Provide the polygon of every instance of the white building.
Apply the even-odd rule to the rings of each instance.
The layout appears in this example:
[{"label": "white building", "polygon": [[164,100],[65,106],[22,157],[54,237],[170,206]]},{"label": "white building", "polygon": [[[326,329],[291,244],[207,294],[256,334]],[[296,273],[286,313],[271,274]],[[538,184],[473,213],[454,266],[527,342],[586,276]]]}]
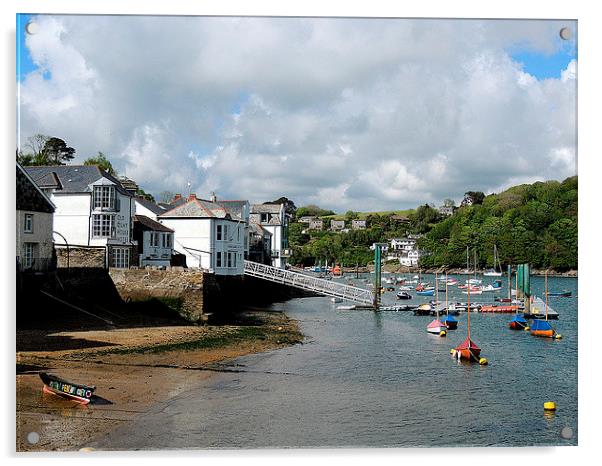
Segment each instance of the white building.
[{"label": "white building", "polygon": [[362,220],[354,219],[356,220],[352,220],[352,229],[354,230],[367,229],[366,220]]},{"label": "white building", "polygon": [[156,221],[158,216],[166,211],[166,209],[142,197],[137,196],[134,198],[135,204],[135,215],[143,215]]},{"label": "white building", "polygon": [[286,266],[287,258],[291,256],[288,247],[288,229],[289,215],[286,213],[284,204],[252,204],[250,214],[250,221],[259,224],[263,228],[271,233],[271,246],[272,266],[284,269]]},{"label": "white building", "polygon": [[21,166],[17,162],[16,167],[16,243],[17,265],[20,270],[46,271],[55,267],[53,241],[53,214],[55,210],[55,206],[47,196]]},{"label": "white building", "polygon": [[[106,249],[106,263],[110,267],[126,268],[130,266],[134,245],[132,238],[133,215],[135,210],[133,196],[122,187],[118,180],[96,166],[61,165],[55,166],[26,167],[26,171],[43,190],[51,195],[50,199],[56,207],[54,218],[54,229],[68,243],[69,247],[86,246],[102,247]],[[56,247],[63,246],[59,241]]]},{"label": "white building", "polygon": [[418,251],[416,250],[412,250],[399,256],[399,260],[401,265],[410,267],[414,267],[418,266],[420,255]]},{"label": "white building", "polygon": [[165,267],[170,266],[173,252],[174,236],[174,231],[166,226],[144,215],[134,215],[134,229],[133,236],[137,244],[138,263],[140,267],[150,266]]},{"label": "white building", "polygon": [[170,209],[158,216],[158,220],[164,225],[174,231],[174,250],[186,256],[186,266],[200,268],[214,273],[218,275],[242,275],[244,271],[244,250],[246,225],[243,219],[234,215],[221,204],[198,198],[193,193],[187,198],[178,200]]}]

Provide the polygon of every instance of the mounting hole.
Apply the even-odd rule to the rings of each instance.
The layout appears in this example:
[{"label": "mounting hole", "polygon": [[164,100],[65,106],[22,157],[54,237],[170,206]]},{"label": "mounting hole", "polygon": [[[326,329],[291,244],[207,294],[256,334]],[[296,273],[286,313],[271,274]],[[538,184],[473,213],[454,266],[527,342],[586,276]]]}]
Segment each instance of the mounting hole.
[{"label": "mounting hole", "polygon": [[559,32],[560,37],[564,40],[568,40],[571,38],[572,34],[571,29],[567,27],[563,27]]},{"label": "mounting hole", "polygon": [[571,439],[573,436],[573,429],[570,427],[564,427],[563,429],[562,427],[560,434],[563,439]]},{"label": "mounting hole", "polygon": [[27,435],[27,441],[28,443],[33,445],[39,442],[40,438],[40,436],[37,432],[33,431],[35,432],[29,432]]},{"label": "mounting hole", "polygon": [[31,21],[26,24],[25,29],[28,34],[32,35],[37,33],[39,29],[39,26],[37,22]]}]

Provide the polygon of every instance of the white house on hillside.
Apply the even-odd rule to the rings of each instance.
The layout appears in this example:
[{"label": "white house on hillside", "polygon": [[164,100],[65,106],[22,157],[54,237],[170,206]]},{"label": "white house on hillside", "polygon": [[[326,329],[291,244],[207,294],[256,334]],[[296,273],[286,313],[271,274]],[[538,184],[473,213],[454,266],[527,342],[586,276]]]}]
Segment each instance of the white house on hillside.
[{"label": "white house on hillside", "polygon": [[242,275],[244,271],[244,252],[246,225],[243,219],[233,214],[221,204],[198,198],[192,193],[187,199],[179,199],[170,209],[158,216],[158,220],[164,225],[174,231],[174,250],[186,256],[186,266],[195,267],[213,272],[217,275]]},{"label": "white house on hillside", "polygon": [[[132,239],[133,216],[135,211],[133,196],[123,188],[118,180],[96,166],[61,165],[55,166],[26,167],[26,171],[41,188],[51,195],[50,199],[56,207],[54,218],[54,230],[64,237],[70,247],[83,246],[98,246],[106,249],[106,263],[111,267],[126,268],[130,266],[135,243]],[[57,242],[57,247],[64,246]]]},{"label": "white house on hillside", "polygon": [[28,270],[45,271],[54,267],[53,230],[53,215],[55,207],[48,197],[38,186],[22,167],[17,162],[16,167],[16,243],[17,265],[20,270]]},{"label": "white house on hillside", "polygon": [[288,247],[288,229],[289,215],[286,213],[284,204],[252,204],[250,214],[250,221],[259,224],[264,229],[271,233],[271,254],[272,258],[271,265],[283,269],[286,267],[287,258],[291,256]]}]

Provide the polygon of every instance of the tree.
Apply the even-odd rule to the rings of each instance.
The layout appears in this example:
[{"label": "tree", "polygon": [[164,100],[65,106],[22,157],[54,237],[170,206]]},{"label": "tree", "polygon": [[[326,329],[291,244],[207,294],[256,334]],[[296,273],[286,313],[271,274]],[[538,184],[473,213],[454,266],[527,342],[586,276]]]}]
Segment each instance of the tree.
[{"label": "tree", "polygon": [[485,196],[483,192],[477,191],[469,191],[465,193],[464,198],[460,206],[478,205],[483,203]]},{"label": "tree", "polygon": [[40,153],[41,161],[47,162],[42,165],[63,165],[74,158],[75,149],[68,146],[64,140],[55,137],[51,137],[46,142]]},{"label": "tree", "polygon": [[138,187],[136,194],[137,196],[142,197],[154,203],[155,201],[155,199],[153,195],[149,193],[146,193],[142,188]]},{"label": "tree", "polygon": [[455,202],[454,200],[450,198],[446,198],[443,202],[443,206],[448,207],[455,207]]},{"label": "tree", "polygon": [[169,191],[164,191],[160,193],[159,192],[158,199],[159,197],[159,202],[164,203],[169,203],[173,200],[174,196],[174,193]]},{"label": "tree", "polygon": [[297,209],[294,202],[286,197],[281,197],[273,201],[269,201],[264,203],[264,205],[269,204],[284,204],[285,206],[285,212],[290,215],[294,216]]},{"label": "tree", "polygon": [[345,220],[350,221],[360,218],[358,213],[351,210],[348,210],[345,214]]},{"label": "tree", "polygon": [[114,169],[110,161],[106,158],[105,154],[99,151],[97,156],[88,158],[84,161],[84,165],[95,165],[99,167],[108,173],[113,176],[117,176],[117,172]]}]

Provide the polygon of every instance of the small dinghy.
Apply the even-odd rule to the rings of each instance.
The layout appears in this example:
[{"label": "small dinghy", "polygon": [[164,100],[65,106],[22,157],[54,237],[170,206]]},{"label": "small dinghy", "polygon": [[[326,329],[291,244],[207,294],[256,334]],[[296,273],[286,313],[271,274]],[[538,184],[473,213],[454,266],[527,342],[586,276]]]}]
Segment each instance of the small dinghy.
[{"label": "small dinghy", "polygon": [[447,314],[441,320],[441,322],[445,325],[448,330],[457,329],[458,322],[459,321],[452,316],[453,315]]},{"label": "small dinghy", "polygon": [[528,324],[527,320],[517,314],[509,323],[509,328],[513,330],[522,330],[526,328],[527,328]]},{"label": "small dinghy", "polygon": [[412,296],[408,293],[405,291],[401,291],[397,293],[397,299],[401,299],[405,300],[412,299]]},{"label": "small dinghy", "polygon": [[94,386],[88,386],[67,381],[51,374],[41,373],[39,375],[44,384],[43,389],[44,392],[53,394],[76,401],[83,404],[88,404],[96,387]]},{"label": "small dinghy", "polygon": [[425,290],[420,290],[416,291],[416,294],[420,296],[433,296],[435,291],[434,289],[423,289]]}]

